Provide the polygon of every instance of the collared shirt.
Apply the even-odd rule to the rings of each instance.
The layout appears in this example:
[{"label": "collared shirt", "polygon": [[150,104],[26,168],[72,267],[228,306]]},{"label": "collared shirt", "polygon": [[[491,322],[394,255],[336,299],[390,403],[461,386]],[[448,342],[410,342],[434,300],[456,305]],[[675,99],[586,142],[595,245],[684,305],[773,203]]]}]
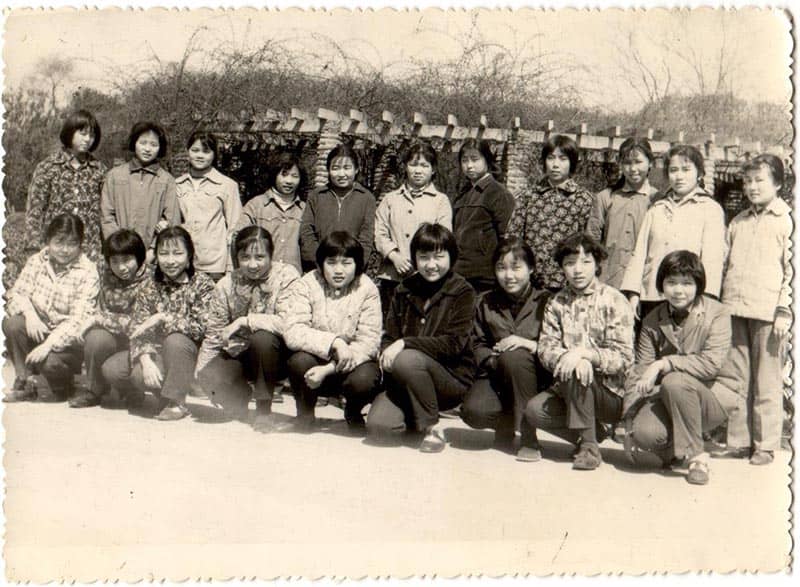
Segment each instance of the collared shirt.
[{"label": "collared shirt", "polygon": [[624,295],[613,287],[597,280],[580,294],[567,286],[550,299],[545,310],[543,323],[538,345],[538,355],[544,367],[553,372],[563,354],[575,348],[584,348],[596,351],[600,359],[595,375],[607,390],[618,395],[623,395],[626,375],[633,362],[634,350],[634,319],[631,307]]},{"label": "collared shirt", "polygon": [[57,352],[62,351],[78,340],[83,321],[95,309],[99,288],[99,278],[95,264],[82,254],[74,261],[65,267],[53,266],[46,248],[29,258],[15,283],[8,294],[6,313],[12,315],[22,314],[24,306],[23,298],[27,298],[47,328],[51,331],[48,338],[53,344],[52,349]]},{"label": "collared shirt", "polygon": [[221,273],[232,268],[229,250],[230,242],[240,218],[242,207],[237,183],[214,168],[199,180],[195,180],[187,173],[177,179],[177,198],[185,229],[190,233],[195,249],[194,263],[196,270],[211,273]]},{"label": "collared shirt", "polygon": [[727,240],[730,249],[721,298],[734,316],[769,321],[773,321],[778,307],[789,313],[791,306],[791,283],[793,272],[791,261],[791,241],[792,229],[791,209],[781,198],[775,198],[760,213],[751,207],[738,214],[728,227]]},{"label": "collared shirt", "polygon": [[269,232],[272,238],[274,246],[273,260],[293,265],[300,272],[302,272],[299,240],[301,219],[306,205],[297,195],[286,210],[280,204],[273,188],[266,192],[253,198],[246,203],[242,211],[242,215],[236,229],[237,233],[247,226],[254,225],[260,226]]},{"label": "collared shirt", "polygon": [[594,201],[593,195],[572,179],[568,179],[558,187],[553,187],[546,176],[534,188],[523,191],[518,198],[517,205],[508,227],[508,233],[520,237],[530,245],[535,255],[536,265],[535,281],[541,287],[552,289],[564,287],[565,281],[562,270],[552,257],[555,247],[567,236],[585,230]]},{"label": "collared shirt", "polygon": [[104,239],[119,229],[131,229],[139,234],[146,246],[152,246],[154,242],[156,224],[163,219],[171,226],[180,223],[180,211],[177,204],[175,179],[157,161],[143,167],[136,157],[129,162],[113,168],[108,174],[103,185],[100,204],[101,208],[101,226]]},{"label": "collared shirt", "polygon": [[321,241],[334,231],[347,231],[360,242],[364,250],[365,263],[369,258],[374,247],[375,196],[356,181],[348,194],[340,197],[328,186],[313,191],[310,195],[303,214],[300,232],[302,260],[314,264],[316,251]]},{"label": "collared shirt", "polygon": [[[256,330],[266,330],[278,335],[283,335],[283,322],[276,313],[277,300],[282,295],[286,295],[289,286],[301,277],[293,266],[274,260],[265,279],[255,280],[248,278],[240,268],[225,276],[216,284],[210,304],[206,325],[205,336],[198,356],[196,369],[199,371],[223,350],[232,357],[238,356],[249,347],[249,334]],[[244,328],[226,341],[221,336],[223,329],[239,318],[253,315],[260,315],[259,328]]]},{"label": "collared shirt", "polygon": [[90,260],[96,262],[101,259],[100,203],[100,194],[106,171],[106,165],[90,156],[75,168],[71,162],[79,162],[68,150],[62,149],[42,160],[35,168],[29,189],[26,213],[26,250],[38,251],[46,244],[44,240],[47,227],[55,216],[68,212],[79,216],[84,224],[84,239],[83,250]]},{"label": "collared shirt", "polygon": [[396,249],[405,258],[410,260],[410,242],[416,231],[422,223],[439,224],[452,231],[452,209],[449,199],[431,183],[422,190],[421,195],[414,197],[409,187],[404,183],[399,189],[386,193],[376,211],[374,236],[376,248],[383,258],[383,264],[378,277],[398,282],[400,278],[393,264],[388,259],[388,255]]},{"label": "collared shirt", "polygon": [[620,289],[637,293],[642,301],[659,301],[664,298],[656,289],[656,278],[659,265],[666,255],[677,250],[688,250],[698,255],[703,263],[706,275],[706,292],[715,296],[719,296],[726,253],[724,213],[721,207],[710,194],[698,189],[676,202],[671,191],[653,204],[647,212],[641,226],[634,252],[626,269]]},{"label": "collared shirt", "polygon": [[131,322],[134,303],[139,292],[151,277],[153,271],[143,264],[133,279],[127,282],[118,278],[106,264],[101,280],[101,285],[96,312],[96,325],[115,335],[128,335]]},{"label": "collared shirt", "polygon": [[596,195],[586,229],[587,234],[604,244],[608,252],[608,257],[602,264],[601,278],[610,285],[616,288],[621,286],[625,268],[633,255],[639,231],[647,210],[658,194],[658,190],[646,181],[637,191],[629,190],[625,187],[616,190],[606,189]]}]

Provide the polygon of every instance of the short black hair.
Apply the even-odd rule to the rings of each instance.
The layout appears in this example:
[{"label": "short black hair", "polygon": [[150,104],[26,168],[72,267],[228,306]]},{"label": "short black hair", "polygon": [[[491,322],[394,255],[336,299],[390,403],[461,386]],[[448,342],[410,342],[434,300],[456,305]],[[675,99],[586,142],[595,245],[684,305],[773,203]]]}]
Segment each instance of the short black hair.
[{"label": "short black hair", "polygon": [[553,252],[553,257],[559,267],[563,267],[563,262],[567,256],[579,254],[581,249],[587,254],[591,254],[594,258],[597,265],[596,275],[600,276],[601,268],[601,263],[609,256],[604,246],[592,237],[585,233],[581,232],[576,232],[564,238],[555,248]]},{"label": "short black hair", "polygon": [[100,143],[101,137],[101,130],[98,122],[93,114],[87,110],[82,109],[70,113],[65,119],[61,128],[59,137],[64,148],[70,149],[75,132],[87,128],[92,132],[94,139],[89,149],[90,152],[94,151]]},{"label": "short black hair", "polygon": [[133,255],[136,259],[139,267],[145,262],[146,256],[146,247],[141,237],[135,231],[128,229],[121,229],[116,231],[103,241],[102,246],[102,253],[107,263],[114,255]]},{"label": "short black hair", "polygon": [[536,270],[535,256],[529,244],[521,238],[517,236],[508,236],[500,239],[492,257],[492,262],[493,266],[502,260],[507,254],[511,253],[514,258],[522,259],[529,267],[532,271]]},{"label": "short black hair", "polygon": [[704,179],[705,171],[704,158],[699,149],[691,145],[677,145],[669,149],[665,156],[665,167],[668,176],[669,163],[672,158],[678,156],[683,157],[690,160],[697,169],[698,184],[701,188],[705,188]]},{"label": "short black hair", "polygon": [[483,157],[487,165],[487,170],[496,180],[501,181],[502,173],[498,165],[494,154],[491,147],[491,142],[485,139],[469,138],[463,142],[458,154],[458,162],[460,166],[464,155],[467,150],[475,150]]},{"label": "short black hair", "polygon": [[435,176],[438,164],[438,157],[436,151],[430,144],[420,141],[412,141],[401,153],[400,160],[402,171],[405,175],[405,169],[408,164],[418,158],[426,160],[432,166]]},{"label": "short black hair", "polygon": [[[641,153],[646,157],[650,164],[651,170],[655,159],[649,140],[643,137],[629,137],[620,145],[619,149],[618,164],[621,169],[623,163],[637,151]],[[615,190],[621,189],[625,186],[626,180],[624,175],[620,170],[620,175],[617,181],[611,187]]]},{"label": "short black hair", "polygon": [[159,142],[159,149],[156,158],[159,159],[163,158],[167,153],[168,141],[166,133],[163,127],[157,123],[150,121],[141,121],[134,124],[130,132],[128,139],[128,150],[135,153],[135,146],[140,136],[148,132],[152,132],[156,134]]},{"label": "short black hair", "polygon": [[300,176],[300,180],[296,192],[297,195],[301,196],[305,194],[308,183],[308,175],[301,161],[299,155],[289,151],[282,151],[269,162],[267,184],[271,188],[275,186],[278,176],[281,172],[288,171],[296,166]]},{"label": "short black hair", "polygon": [[[191,278],[195,274],[194,261],[195,248],[190,234],[182,226],[172,226],[160,231],[157,237],[155,245],[156,259],[159,248],[166,242],[173,240],[182,240],[187,251],[189,263],[185,273]],[[156,282],[162,282],[166,279],[157,262],[154,274],[154,278]]]},{"label": "short black hair", "polygon": [[357,153],[350,145],[344,144],[339,144],[328,153],[326,160],[326,169],[329,173],[333,161],[338,158],[350,158],[353,164],[358,172],[360,167]]},{"label": "short black hair", "polygon": [[80,217],[71,213],[62,213],[53,218],[47,227],[45,235],[45,241],[48,242],[56,237],[75,238],[82,245],[84,241],[84,224]]},{"label": "short black hair", "polygon": [[199,141],[204,147],[214,153],[214,163],[216,163],[218,146],[217,140],[213,133],[206,131],[199,130],[192,133],[189,137],[186,144],[186,149],[189,150],[194,143]]},{"label": "short black hair", "polygon": [[579,161],[579,149],[575,140],[565,135],[554,135],[547,140],[543,146],[541,156],[542,168],[546,173],[546,161],[549,156],[558,149],[567,157],[570,163],[569,177],[571,177],[576,173]]},{"label": "short black hair", "polygon": [[273,258],[274,248],[273,240],[269,231],[257,225],[249,225],[238,232],[232,246],[232,261],[234,268],[239,268],[238,254],[242,251],[247,249],[252,245],[259,242],[263,243],[266,250],[270,258]]},{"label": "short black hair", "polygon": [[661,262],[658,269],[656,279],[656,287],[659,294],[663,293],[663,284],[667,277],[679,275],[687,276],[692,278],[696,284],[698,297],[704,293],[706,284],[706,275],[704,267],[698,255],[688,250],[679,250],[668,253]]},{"label": "short black hair", "polygon": [[318,269],[322,271],[324,263],[327,258],[335,257],[353,258],[356,266],[355,273],[355,278],[363,274],[365,267],[364,250],[359,241],[352,236],[349,232],[343,231],[334,231],[322,240],[316,251],[315,259]]},{"label": "short black hair", "polygon": [[759,155],[748,161],[742,167],[742,175],[751,172],[756,171],[763,167],[768,168],[774,184],[782,187],[784,182],[784,165],[780,158],[771,154],[764,153]]},{"label": "short black hair", "polygon": [[414,268],[417,269],[416,257],[418,253],[445,251],[449,254],[451,267],[456,264],[458,257],[458,248],[455,237],[451,231],[440,224],[426,223],[421,224],[413,236],[410,245],[411,262]]}]

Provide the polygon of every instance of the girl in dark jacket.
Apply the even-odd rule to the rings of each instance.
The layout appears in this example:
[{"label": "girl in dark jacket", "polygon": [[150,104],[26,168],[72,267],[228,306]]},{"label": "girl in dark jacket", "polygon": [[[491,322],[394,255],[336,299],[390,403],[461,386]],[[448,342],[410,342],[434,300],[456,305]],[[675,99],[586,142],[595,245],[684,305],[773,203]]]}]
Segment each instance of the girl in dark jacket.
[{"label": "girl in dark jacket", "polygon": [[373,437],[399,434],[413,429],[425,434],[419,449],[424,452],[439,452],[445,448],[444,433],[436,427],[439,420],[439,411],[454,408],[460,404],[474,377],[474,359],[469,345],[476,293],[463,277],[451,270],[459,254],[453,234],[443,226],[424,223],[415,233],[410,246],[412,262],[417,273],[403,281],[396,291],[388,316],[382,341],[380,363],[385,375],[386,389],[373,403],[367,419],[367,429]]}]

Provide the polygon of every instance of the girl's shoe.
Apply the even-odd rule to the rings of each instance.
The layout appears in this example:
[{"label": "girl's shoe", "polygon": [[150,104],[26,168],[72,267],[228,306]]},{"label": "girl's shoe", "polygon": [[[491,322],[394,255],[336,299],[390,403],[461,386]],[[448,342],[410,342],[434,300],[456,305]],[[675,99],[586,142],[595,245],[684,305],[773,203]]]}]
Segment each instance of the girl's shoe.
[{"label": "girl's shoe", "polygon": [[701,460],[690,460],[688,465],[687,482],[691,484],[700,485],[706,485],[709,481],[709,468],[707,463]]},{"label": "girl's shoe", "polygon": [[732,447],[710,452],[712,458],[729,459],[742,459],[750,457],[750,449],[747,447]]},{"label": "girl's shoe", "polygon": [[572,468],[576,470],[594,470],[598,468],[602,462],[602,457],[598,445],[591,443],[582,442],[580,446],[580,449],[574,460]]},{"label": "girl's shoe", "polygon": [[425,435],[419,447],[420,452],[427,453],[438,453],[443,451],[446,446],[446,441],[443,434],[438,430],[432,427]]},{"label": "girl's shoe", "polygon": [[749,461],[750,464],[758,466],[767,465],[773,462],[774,458],[774,455],[772,451],[755,450]]},{"label": "girl's shoe", "polygon": [[519,449],[516,455],[516,460],[522,462],[536,462],[542,460],[542,455],[541,451],[539,447],[530,447],[524,446]]},{"label": "girl's shoe", "polygon": [[69,407],[74,408],[84,408],[97,406],[101,404],[101,397],[94,394],[87,390],[82,390],[69,400]]},{"label": "girl's shoe", "polygon": [[182,419],[190,414],[190,412],[186,406],[182,404],[178,404],[171,402],[165,406],[155,418],[156,419],[162,421],[174,421]]}]

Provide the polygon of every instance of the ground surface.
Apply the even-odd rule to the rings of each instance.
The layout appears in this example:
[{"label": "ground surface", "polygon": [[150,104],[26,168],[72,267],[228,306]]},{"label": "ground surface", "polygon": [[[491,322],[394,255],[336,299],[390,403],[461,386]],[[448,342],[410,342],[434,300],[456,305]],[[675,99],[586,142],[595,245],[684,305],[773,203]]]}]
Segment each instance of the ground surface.
[{"label": "ground surface", "polygon": [[[621,572],[755,569],[776,570],[788,564],[789,452],[780,452],[774,465],[757,469],[741,461],[714,461],[710,486],[690,487],[680,473],[661,472],[649,457],[637,469],[628,464],[620,445],[607,440],[602,447],[606,461],[595,473],[571,471],[568,445],[542,433],[547,460],[527,465],[491,448],[492,433],[470,430],[458,420],[446,420],[450,445],[442,454],[424,455],[409,447],[376,447],[347,436],[341,422],[316,435],[257,435],[244,423],[226,420],[206,400],[191,399],[193,417],[169,424],[117,408],[70,409],[64,404],[17,404],[5,406],[6,572],[10,579],[41,581],[60,578],[70,580],[210,577],[343,576],[484,573]],[[330,406],[317,410],[320,416],[340,420],[342,411]],[[293,401],[276,406],[282,414],[294,414]]]}]

